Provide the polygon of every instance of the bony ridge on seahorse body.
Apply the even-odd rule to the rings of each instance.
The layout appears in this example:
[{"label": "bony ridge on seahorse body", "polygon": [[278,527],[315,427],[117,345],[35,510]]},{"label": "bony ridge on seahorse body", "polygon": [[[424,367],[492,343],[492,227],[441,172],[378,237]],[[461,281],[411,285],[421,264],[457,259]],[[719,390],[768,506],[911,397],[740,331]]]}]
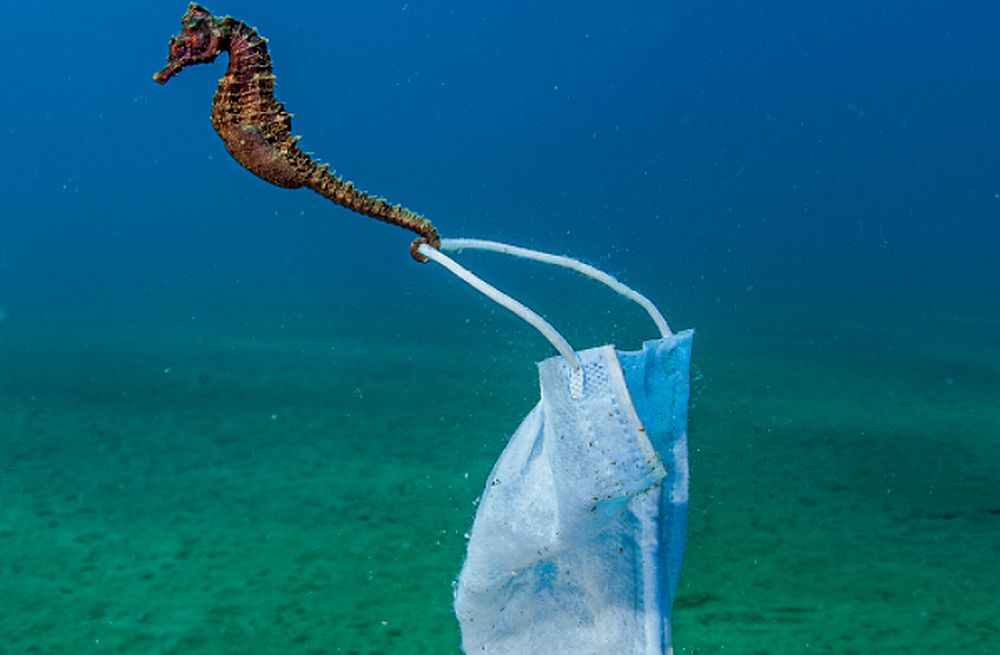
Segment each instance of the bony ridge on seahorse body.
[{"label": "bony ridge on seahorse body", "polygon": [[420,235],[411,245],[411,255],[420,262],[427,260],[416,251],[423,242],[436,249],[440,246],[440,237],[429,220],[399,205],[391,205],[384,199],[369,195],[329,171],[329,164],[320,165],[297,146],[299,138],[291,133],[291,116],[274,96],[275,79],[266,40],[253,28],[229,16],[215,17],[206,9],[192,2],[183,17],[181,33],[170,39],[168,65],[152,76],[161,85],[189,65],[212,62],[225,50],[230,54],[227,71],[220,81],[213,101],[212,122],[230,154],[244,167],[259,177],[280,187],[289,188],[307,187],[336,203],[357,212],[410,230]]}]

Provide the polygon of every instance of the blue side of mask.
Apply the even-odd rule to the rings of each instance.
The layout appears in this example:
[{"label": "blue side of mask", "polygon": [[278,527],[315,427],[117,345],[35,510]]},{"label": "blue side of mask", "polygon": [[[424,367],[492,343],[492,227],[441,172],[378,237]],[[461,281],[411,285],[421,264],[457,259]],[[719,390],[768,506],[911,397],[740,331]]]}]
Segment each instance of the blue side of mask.
[{"label": "blue side of mask", "polygon": [[688,330],[670,338],[647,341],[640,352],[617,352],[634,405],[651,441],[666,469],[666,476],[661,483],[665,492],[661,498],[661,535],[660,546],[667,562],[666,590],[669,599],[667,606],[671,606],[675,597],[684,552],[686,529],[689,480],[687,435],[688,413],[690,394],[690,367],[694,331]]}]

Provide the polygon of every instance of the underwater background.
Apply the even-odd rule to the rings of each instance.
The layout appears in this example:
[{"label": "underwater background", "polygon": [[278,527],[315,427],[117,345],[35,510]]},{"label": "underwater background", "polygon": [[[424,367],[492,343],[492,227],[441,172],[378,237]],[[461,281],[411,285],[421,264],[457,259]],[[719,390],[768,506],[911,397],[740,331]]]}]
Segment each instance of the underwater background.
[{"label": "underwater background", "polygon": [[[278,90],[304,146],[363,188],[423,213],[446,235],[490,238],[580,257],[652,297],[675,328],[696,328],[690,434],[692,487],[688,550],[673,619],[676,653],[1000,653],[1000,66],[1000,5],[993,2],[640,2],[218,2],[207,7],[255,25],[270,42]],[[506,440],[538,397],[535,362],[554,354],[538,333],[439,269],[409,259],[410,234],[346,211],[305,190],[282,190],[253,177],[230,158],[208,121],[212,95],[227,59],[188,69],[162,89],[152,82],[187,4],[182,1],[0,4],[6,62],[0,110],[0,653],[173,653],[392,654],[460,652],[450,597],[479,493]],[[547,317],[578,349],[610,342],[630,350],[656,334],[640,310],[581,277],[525,262],[470,252],[461,261]]]}]

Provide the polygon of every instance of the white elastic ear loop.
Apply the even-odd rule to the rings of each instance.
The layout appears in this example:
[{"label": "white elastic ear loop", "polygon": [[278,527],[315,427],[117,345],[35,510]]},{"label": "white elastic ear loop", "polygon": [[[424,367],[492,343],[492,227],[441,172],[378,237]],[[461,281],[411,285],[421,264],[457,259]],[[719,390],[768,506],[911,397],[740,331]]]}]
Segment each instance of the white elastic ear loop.
[{"label": "white elastic ear loop", "polygon": [[428,259],[440,264],[471,286],[499,304],[517,315],[538,330],[557,350],[566,360],[574,370],[580,370],[580,363],[572,348],[562,335],[549,323],[542,317],[513,298],[502,292],[472,273],[444,254],[426,244],[421,244],[418,249],[419,253]]},{"label": "white elastic ear loop", "polygon": [[643,295],[601,270],[572,258],[528,249],[499,242],[479,239],[456,238],[441,240],[440,249],[451,252],[467,249],[474,249],[491,251],[568,268],[604,284],[613,290],[643,307],[654,322],[662,337],[670,337],[672,333],[664,317],[652,302]]}]

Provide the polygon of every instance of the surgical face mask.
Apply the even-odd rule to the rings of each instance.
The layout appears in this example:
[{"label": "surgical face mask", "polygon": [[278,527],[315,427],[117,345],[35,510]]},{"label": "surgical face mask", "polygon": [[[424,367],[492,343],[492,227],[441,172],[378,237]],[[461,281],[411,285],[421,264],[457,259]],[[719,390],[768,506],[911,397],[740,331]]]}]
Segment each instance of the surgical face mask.
[{"label": "surgical face mask", "polygon": [[539,363],[541,399],[517,429],[490,474],[469,537],[466,559],[455,587],[455,605],[465,652],[507,655],[660,655],[671,653],[671,614],[684,548],[688,495],[687,418],[692,331],[673,334],[660,313],[650,301],[605,273],[575,260],[493,242],[465,239],[445,239],[440,250],[485,249],[571,268],[607,285],[646,308],[661,336],[644,343],[640,351],[622,352],[609,345],[576,352],[544,319],[460,266],[442,252],[423,246],[419,251],[534,325],[561,354]]}]

